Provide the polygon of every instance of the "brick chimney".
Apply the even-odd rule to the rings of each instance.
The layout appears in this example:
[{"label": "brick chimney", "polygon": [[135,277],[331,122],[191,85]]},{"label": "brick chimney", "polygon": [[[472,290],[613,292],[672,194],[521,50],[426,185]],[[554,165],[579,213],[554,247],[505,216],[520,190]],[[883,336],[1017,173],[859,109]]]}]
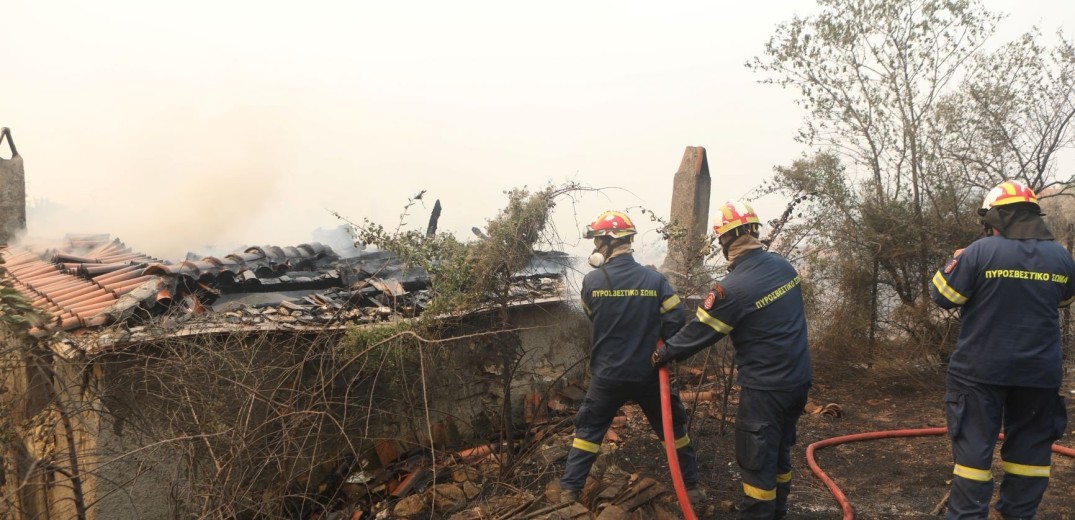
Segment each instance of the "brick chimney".
[{"label": "brick chimney", "polygon": [[[0,128],[0,243],[6,243],[26,229],[25,177],[22,159],[19,155],[11,136],[9,128]],[[10,150],[11,158],[3,159],[2,146],[5,142]]]},{"label": "brick chimney", "polygon": [[707,281],[701,279],[702,258],[700,252],[706,232],[710,198],[711,182],[705,148],[688,146],[685,150],[679,169],[675,174],[669,224],[676,230],[684,231],[683,235],[670,240],[668,246],[668,254],[661,270],[665,273],[675,290],[681,294],[690,294],[698,291],[696,286]]}]

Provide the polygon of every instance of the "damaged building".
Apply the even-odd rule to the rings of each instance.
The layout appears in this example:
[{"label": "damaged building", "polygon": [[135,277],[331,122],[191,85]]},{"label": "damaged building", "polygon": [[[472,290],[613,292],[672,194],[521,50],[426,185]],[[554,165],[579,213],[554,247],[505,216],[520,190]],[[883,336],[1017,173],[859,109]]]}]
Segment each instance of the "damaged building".
[{"label": "damaged building", "polygon": [[[28,333],[42,341],[34,354],[8,360],[8,393],[28,396],[14,404],[10,425],[17,437],[4,454],[4,497],[8,511],[26,518],[167,518],[216,514],[210,508],[228,508],[223,517],[307,518],[309,513],[344,498],[326,492],[327,480],[362,479],[365,488],[400,495],[402,480],[414,480],[418,468],[390,466],[412,450],[462,450],[469,446],[504,445],[503,429],[525,431],[528,425],[566,408],[562,401],[580,398],[588,339],[584,317],[566,299],[562,274],[569,258],[561,253],[536,253],[527,268],[515,275],[510,303],[510,330],[501,330],[493,313],[482,310],[433,318],[445,341],[377,344],[420,316],[429,302],[429,275],[417,269],[404,269],[392,254],[371,250],[346,259],[320,243],[250,247],[222,257],[193,257],[173,263],[147,256],[106,235],[69,235],[57,246],[40,251],[13,245],[1,251],[10,284],[44,317]],[[226,500],[198,501],[212,487],[234,497]]]},{"label": "damaged building", "polygon": [[[432,311],[431,275],[382,250],[341,253],[322,243],[252,246],[219,256],[191,254],[180,260],[153,258],[108,235],[71,234],[45,247],[11,240],[26,229],[22,161],[4,128],[13,159],[0,159],[4,191],[0,195],[1,255],[5,289],[33,308],[28,321],[0,328],[2,387],[0,391],[0,518],[147,519],[151,518],[306,519],[407,517],[411,514],[457,514],[481,493],[483,482],[498,482],[525,462],[546,468],[566,456],[569,442],[547,442],[570,433],[569,418],[584,396],[590,329],[566,275],[577,261],[563,253],[532,251],[525,266],[509,273],[509,286],[465,311]],[[709,192],[691,186],[709,179],[703,148],[687,147],[674,198],[694,201],[672,210],[677,219],[703,219]],[[603,498],[630,511],[668,492],[650,479],[602,491]],[[534,497],[490,505],[475,516],[542,518],[548,512]],[[679,253],[664,270],[687,276],[695,269],[689,254]],[[580,505],[563,517],[589,517]]]}]

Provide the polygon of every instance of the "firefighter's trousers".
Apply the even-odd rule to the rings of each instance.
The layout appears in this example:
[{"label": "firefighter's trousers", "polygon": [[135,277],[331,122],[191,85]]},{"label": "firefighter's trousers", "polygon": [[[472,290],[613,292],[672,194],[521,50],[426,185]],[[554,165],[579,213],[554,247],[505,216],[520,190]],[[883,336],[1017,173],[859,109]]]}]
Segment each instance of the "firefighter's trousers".
[{"label": "firefighter's trousers", "polygon": [[[592,379],[581,407],[574,419],[575,433],[573,443],[568,455],[565,472],[561,480],[561,488],[568,490],[581,490],[585,484],[587,476],[598,454],[601,444],[616,413],[628,400],[637,403],[642,410],[656,434],[663,441],[659,380],[655,377],[651,382],[627,382]],[[671,396],[673,427],[679,464],[685,484],[690,488],[698,482],[698,473],[695,452],[686,433],[687,415],[676,391],[672,389]]]},{"label": "firefighter's trousers", "polygon": [[787,512],[787,500],[791,490],[792,470],[790,451],[796,440],[797,422],[805,406],[810,385],[806,383],[798,387],[785,390],[762,390],[742,388],[740,392],[740,403],[737,411],[735,436],[737,461],[742,473],[743,498],[739,507],[738,518],[766,520],[783,517]]},{"label": "firefighter's trousers", "polygon": [[945,401],[948,434],[951,440],[955,465],[947,519],[986,519],[993,490],[992,468],[994,448],[1002,423],[1005,435],[1001,450],[1001,457],[1004,474],[1001,482],[999,499],[995,507],[1005,518],[1028,519],[1034,517],[1048,483],[1051,461],[1051,444],[1063,434],[1066,424],[1065,400],[1058,393],[1058,388],[1039,388],[992,385],[970,381],[949,373]]}]

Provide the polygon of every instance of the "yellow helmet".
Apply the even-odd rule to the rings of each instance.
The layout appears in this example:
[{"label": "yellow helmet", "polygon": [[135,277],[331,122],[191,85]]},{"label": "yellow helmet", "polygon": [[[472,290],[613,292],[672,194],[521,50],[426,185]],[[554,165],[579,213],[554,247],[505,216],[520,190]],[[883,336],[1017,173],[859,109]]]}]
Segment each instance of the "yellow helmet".
[{"label": "yellow helmet", "polygon": [[736,229],[742,226],[748,226],[747,231],[756,231],[760,226],[760,220],[752,207],[748,204],[744,202],[726,202],[719,208],[720,213],[713,226],[713,231],[718,237]]},{"label": "yellow helmet", "polygon": [[1035,193],[1031,189],[1021,182],[1014,180],[1000,183],[989,191],[985,197],[981,208],[978,214],[983,215],[991,208],[1010,204],[1028,202],[1038,206],[1038,200]]}]

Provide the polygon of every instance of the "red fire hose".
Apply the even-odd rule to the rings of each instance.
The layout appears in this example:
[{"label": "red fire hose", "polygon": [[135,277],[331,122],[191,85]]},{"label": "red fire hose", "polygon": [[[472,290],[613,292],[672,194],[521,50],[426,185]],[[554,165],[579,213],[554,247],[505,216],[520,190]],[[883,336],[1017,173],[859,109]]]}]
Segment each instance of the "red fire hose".
[{"label": "red fire hose", "polygon": [[[880,431],[846,435],[826,439],[810,444],[806,450],[807,463],[813,472],[828,488],[840,506],[843,516],[843,520],[853,520],[854,516],[853,509],[844,494],[835,483],[819,466],[814,457],[814,453],[817,449],[845,443],[890,438],[941,435],[946,434],[946,427],[933,428]],[[1075,458],[1075,450],[1054,444],[1051,448],[1053,452]],[[1003,434],[998,437],[1003,440]]]},{"label": "red fire hose", "polygon": [[[686,520],[698,520],[686,491],[678,461],[672,420],[669,375],[667,367],[663,365],[659,370],[663,435],[669,467],[677,497],[682,511]],[[658,341],[658,348],[664,342]]]}]

